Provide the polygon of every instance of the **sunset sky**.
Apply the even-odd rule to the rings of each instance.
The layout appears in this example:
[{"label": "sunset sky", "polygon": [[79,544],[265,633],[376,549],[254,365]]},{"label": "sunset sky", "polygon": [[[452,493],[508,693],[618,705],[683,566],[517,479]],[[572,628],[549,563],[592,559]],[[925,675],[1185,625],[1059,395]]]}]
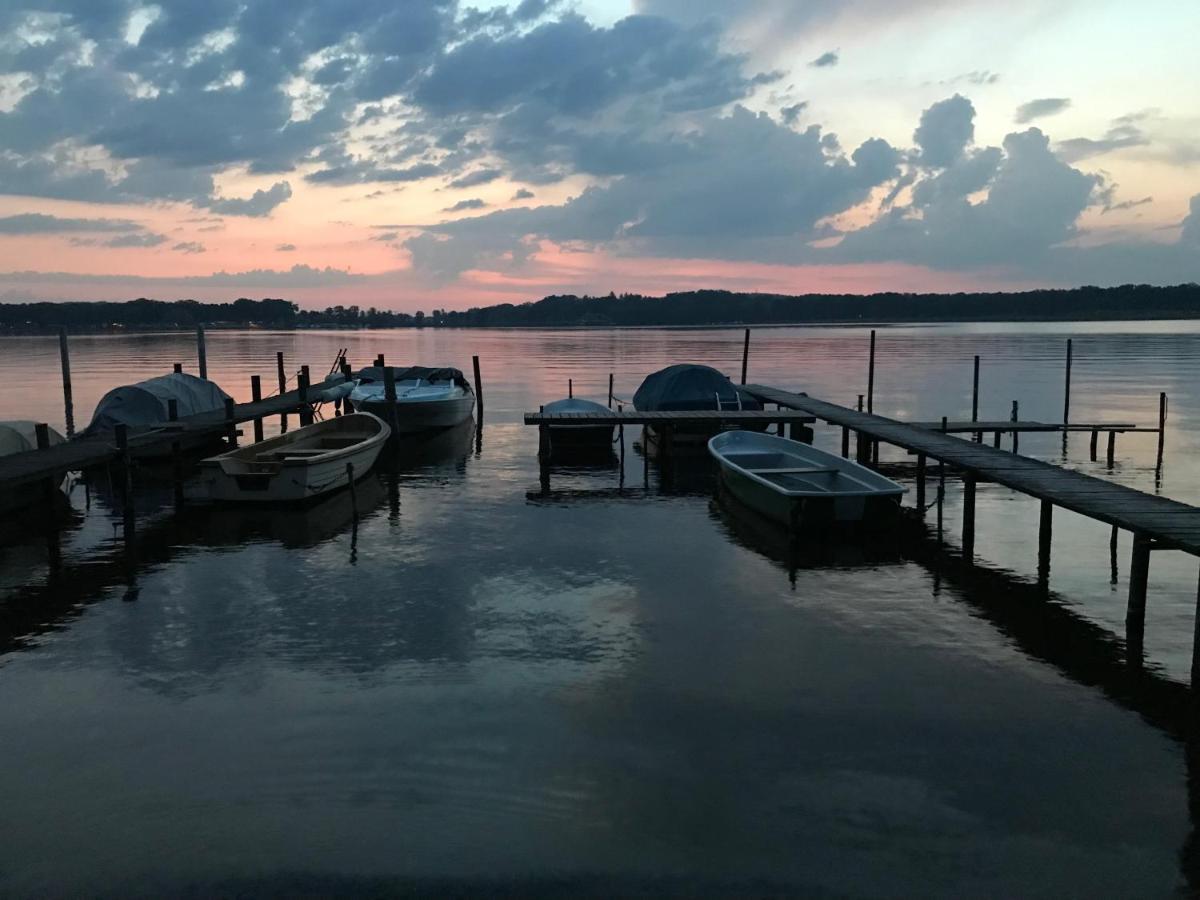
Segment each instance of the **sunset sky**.
[{"label": "sunset sky", "polygon": [[776,292],[982,289],[1200,281],[1200,3],[1169,0],[615,0],[466,5],[447,0],[216,0],[146,4],[121,0],[11,0],[0,7],[0,300],[285,297],[312,308],[338,303],[412,310],[527,301],[552,293],[662,292],[708,287]]}]

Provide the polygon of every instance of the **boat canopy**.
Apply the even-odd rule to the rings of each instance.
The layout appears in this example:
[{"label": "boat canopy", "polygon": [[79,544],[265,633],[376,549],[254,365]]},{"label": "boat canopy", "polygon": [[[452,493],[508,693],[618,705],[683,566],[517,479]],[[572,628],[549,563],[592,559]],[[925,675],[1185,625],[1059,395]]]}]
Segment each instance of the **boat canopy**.
[{"label": "boat canopy", "polygon": [[117,387],[103,396],[97,406],[86,434],[109,431],[122,424],[132,427],[155,425],[169,421],[168,401],[176,400],[178,417],[182,418],[191,415],[223,409],[228,396],[213,382],[185,373],[172,373],[134,384]]},{"label": "boat canopy", "polygon": [[[33,450],[37,448],[36,429],[36,423],[28,420],[13,420],[9,421],[0,421],[0,456]],[[64,443],[65,439],[56,429],[49,428],[49,442],[51,446]]]},{"label": "boat canopy", "polygon": [[721,409],[730,410],[736,409],[759,410],[763,407],[754,397],[736,388],[727,376],[709,366],[690,364],[677,364],[653,373],[645,379],[634,395],[633,399],[635,408],[640,411]]},{"label": "boat canopy", "polygon": [[384,368],[391,368],[396,382],[420,380],[428,382],[452,382],[467,391],[471,391],[471,386],[460,370],[450,367],[430,367],[414,366],[405,368],[370,366],[360,370],[354,377],[361,383],[384,383]]}]

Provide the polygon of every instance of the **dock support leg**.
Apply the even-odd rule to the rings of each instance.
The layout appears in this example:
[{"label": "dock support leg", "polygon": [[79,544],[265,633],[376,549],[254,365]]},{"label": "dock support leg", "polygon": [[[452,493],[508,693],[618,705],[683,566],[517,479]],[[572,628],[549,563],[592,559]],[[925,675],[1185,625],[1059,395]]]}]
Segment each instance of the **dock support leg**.
[{"label": "dock support leg", "polygon": [[1193,640],[1193,656],[1191,668],[1191,685],[1194,693],[1200,685],[1200,581],[1198,581],[1196,615]]},{"label": "dock support leg", "polygon": [[744,335],[744,341],[742,362],[741,369],[741,384],[746,384],[747,378],[748,360],[748,356],[750,341],[750,329],[746,327]]},{"label": "dock support leg", "polygon": [[66,434],[68,438],[74,435],[73,401],[68,342],[66,328],[60,328],[59,335],[60,358],[63,387]]},{"label": "dock support leg", "polygon": [[1165,431],[1165,424],[1167,416],[1167,396],[1165,392],[1161,392],[1159,400],[1158,435],[1155,474],[1156,481],[1160,480],[1162,475]]},{"label": "dock support leg", "polygon": [[538,454],[540,458],[547,459],[551,453],[551,442],[549,426],[542,424],[538,426],[539,430],[539,447]]},{"label": "dock support leg", "polygon": [[1011,420],[1014,423],[1012,435],[1011,452],[1015,454],[1018,452],[1019,440],[1019,434],[1016,423],[1019,421],[1019,404],[1017,400],[1012,401]]},{"label": "dock support leg", "polygon": [[1114,466],[1115,462],[1115,448],[1116,432],[1111,430],[1108,434],[1106,464],[1107,468],[1111,470]]},{"label": "dock support leg", "polygon": [[842,457],[848,459],[849,455],[850,431],[848,427],[844,426],[843,425],[842,430],[841,453]]},{"label": "dock support leg", "polygon": [[856,461],[861,464],[870,464],[871,442],[868,436],[862,432],[856,432]]},{"label": "dock support leg", "polygon": [[814,430],[800,422],[792,421],[789,426],[789,436],[792,440],[808,444],[812,444],[814,439]]},{"label": "dock support leg", "polygon": [[[258,402],[262,400],[261,383],[261,379],[259,375],[253,375],[251,378],[251,393],[253,402]],[[256,417],[253,421],[253,429],[254,439],[255,443],[262,442],[264,438],[262,417]]]},{"label": "dock support leg", "polygon": [[197,344],[199,375],[200,378],[207,380],[207,361],[205,339],[205,335],[203,326],[197,326]]},{"label": "dock support leg", "polygon": [[481,425],[483,421],[484,408],[480,365],[478,356],[473,356],[472,359],[475,390],[476,394],[477,420],[477,424]]},{"label": "dock support leg", "polygon": [[1119,530],[1118,526],[1113,525],[1111,529],[1109,548],[1110,550],[1110,584],[1116,585],[1119,579],[1118,562],[1118,542]]},{"label": "dock support leg", "polygon": [[876,332],[873,328],[870,333],[870,342],[867,397],[867,404],[866,409],[868,413],[873,413],[873,402],[875,375],[875,360]]},{"label": "dock support leg", "polygon": [[939,462],[939,479],[937,493],[937,538],[939,547],[943,544],[944,536],[944,509],[945,487],[945,462]]},{"label": "dock support leg", "polygon": [[1097,461],[1098,455],[1098,440],[1099,434],[1098,430],[1094,429],[1091,432],[1089,448],[1089,459],[1094,462]]},{"label": "dock support leg", "polygon": [[1130,567],[1128,603],[1127,607],[1126,630],[1127,662],[1140,667],[1142,657],[1147,589],[1152,541],[1148,538],[1135,532]]},{"label": "dock support leg", "polygon": [[[278,390],[280,395],[285,394],[287,381],[285,372],[284,359],[284,355],[282,351],[277,351],[276,356],[278,384]],[[286,412],[280,414],[280,429],[281,433],[286,433],[288,429],[288,416]]]},{"label": "dock support leg", "polygon": [[965,560],[970,564],[974,553],[975,531],[976,477],[971,474],[965,474],[964,479],[963,518],[962,533],[962,550]]},{"label": "dock support leg", "polygon": [[925,511],[926,487],[926,476],[927,460],[925,454],[918,454],[916,461],[916,505],[919,513],[923,518]]},{"label": "dock support leg", "polygon": [[312,425],[313,421],[313,411],[308,400],[308,392],[310,385],[310,381],[309,366],[303,365],[298,380],[298,390],[301,407],[299,414],[300,422],[302,426]]},{"label": "dock support leg", "polygon": [[644,487],[648,492],[649,488],[649,461],[651,428],[647,425],[643,425],[642,446]]},{"label": "dock support leg", "polygon": [[1001,440],[1002,432],[998,430],[994,432],[993,447],[999,449],[1001,445]]},{"label": "dock support leg", "polygon": [[1052,533],[1053,519],[1053,503],[1048,500],[1041,500],[1039,520],[1037,577],[1038,585],[1044,590],[1048,588],[1051,560]]}]

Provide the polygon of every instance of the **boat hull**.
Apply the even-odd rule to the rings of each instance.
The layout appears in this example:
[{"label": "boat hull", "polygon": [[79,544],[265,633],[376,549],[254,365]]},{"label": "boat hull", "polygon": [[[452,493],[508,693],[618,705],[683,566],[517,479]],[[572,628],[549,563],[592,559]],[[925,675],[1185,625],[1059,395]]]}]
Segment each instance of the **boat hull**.
[{"label": "boat hull", "polygon": [[882,497],[790,497],[776,493],[740,473],[723,467],[721,473],[722,480],[729,493],[740,503],[779,524],[790,527],[798,525],[805,528],[814,529],[829,525],[854,525],[866,521],[882,524],[892,521],[899,510],[899,498],[894,496]]},{"label": "boat hull", "polygon": [[474,396],[468,395],[440,400],[389,403],[385,401],[357,400],[353,402],[357,411],[371,413],[387,423],[395,434],[406,434],[453,427],[472,417],[474,406]]}]

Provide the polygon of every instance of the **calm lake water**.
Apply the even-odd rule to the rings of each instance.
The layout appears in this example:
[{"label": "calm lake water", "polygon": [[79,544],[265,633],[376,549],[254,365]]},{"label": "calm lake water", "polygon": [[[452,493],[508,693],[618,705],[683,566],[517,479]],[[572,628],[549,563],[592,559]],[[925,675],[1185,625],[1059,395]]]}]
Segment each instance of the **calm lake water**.
[{"label": "calm lake water", "polygon": [[[481,436],[466,428],[403,447],[359,488],[357,528],[346,495],[287,512],[175,506],[163,471],[139,467],[137,558],[126,555],[109,476],[96,472],[70,493],[75,514],[55,553],[41,534],[0,553],[0,895],[303,895],[414,892],[761,894],[939,896],[1160,896],[1200,888],[1192,806],[1200,812],[1200,774],[1188,749],[1187,684],[1196,596],[1197,560],[1170,551],[1153,554],[1143,666],[1128,665],[1123,643],[1129,535],[1121,535],[1114,573],[1107,526],[1057,511],[1048,601],[1035,588],[1038,502],[994,485],[980,486],[974,569],[915,532],[887,545],[830,545],[792,554],[776,532],[728,506],[703,460],[664,485],[626,437],[625,467],[552,469],[549,494],[540,488],[535,434],[520,414],[567,392],[604,401],[610,371],[623,398],[651,371],[678,360],[707,363],[737,375],[741,330],[209,332],[209,376],[242,401],[256,372],[274,387],[275,351],[324,373],[342,346],[357,366],[383,352],[391,363],[482,365],[486,411]],[[1065,338],[1075,339],[1072,420],[1155,423],[1160,389],[1171,397],[1164,472],[1156,486],[1154,434],[1118,437],[1114,469],[1089,460],[1087,437],[1025,436],[1021,451],[1187,502],[1200,502],[1200,323],[880,327],[875,411],[912,420],[969,415],[972,355],[982,355],[981,417],[1006,418],[1015,399],[1025,419],[1061,420]],[[866,388],[866,329],[755,329],[750,378],[850,405]],[[183,366],[196,371],[193,335],[72,337],[75,412],[81,427],[106,389]],[[0,337],[1,416],[64,423],[56,339]],[[960,486],[950,483],[948,541],[957,545]],[[835,449],[841,432],[818,425],[817,445]]]}]

